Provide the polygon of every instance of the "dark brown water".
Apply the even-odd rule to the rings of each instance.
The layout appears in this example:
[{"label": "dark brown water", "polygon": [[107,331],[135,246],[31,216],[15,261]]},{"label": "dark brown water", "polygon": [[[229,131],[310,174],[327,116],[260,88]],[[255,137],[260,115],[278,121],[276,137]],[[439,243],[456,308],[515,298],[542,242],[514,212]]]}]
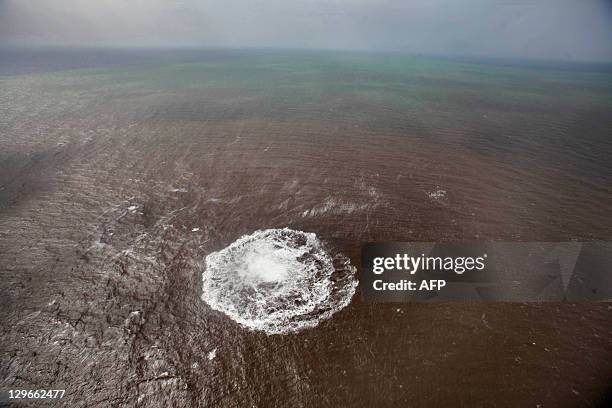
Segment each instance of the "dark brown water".
[{"label": "dark brown water", "polygon": [[314,233],[357,263],[362,241],[540,240],[612,240],[612,76],[606,73],[514,68],[393,57],[275,54],[202,58],[200,63],[158,64],[0,77],[0,249],[2,281],[1,389],[11,389],[66,388],[66,406],[307,406],[590,406],[602,404],[612,382],[612,307],[608,304],[362,304],[359,291],[351,304],[315,328],[292,334],[271,336],[246,330],[201,302],[200,260],[246,234],[262,228],[288,227]]}]

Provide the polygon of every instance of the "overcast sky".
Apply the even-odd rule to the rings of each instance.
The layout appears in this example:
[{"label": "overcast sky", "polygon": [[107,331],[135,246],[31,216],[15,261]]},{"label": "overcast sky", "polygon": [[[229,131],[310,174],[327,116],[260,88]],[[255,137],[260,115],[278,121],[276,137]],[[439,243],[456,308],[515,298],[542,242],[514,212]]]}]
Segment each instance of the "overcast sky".
[{"label": "overcast sky", "polygon": [[612,62],[612,1],[604,0],[57,0],[0,0],[0,45],[108,46],[185,47],[261,47],[389,50],[445,55],[550,59]]}]

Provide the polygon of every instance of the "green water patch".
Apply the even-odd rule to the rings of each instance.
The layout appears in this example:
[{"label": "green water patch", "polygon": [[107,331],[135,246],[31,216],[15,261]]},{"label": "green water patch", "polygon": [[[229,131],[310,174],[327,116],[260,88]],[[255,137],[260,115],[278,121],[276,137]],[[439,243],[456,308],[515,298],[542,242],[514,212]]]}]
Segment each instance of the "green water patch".
[{"label": "green water patch", "polygon": [[612,75],[608,73],[501,66],[469,63],[401,55],[379,55],[356,53],[310,52],[288,52],[254,53],[224,58],[219,57],[190,62],[117,66],[111,68],[69,70],[45,74],[21,75],[0,78],[0,86],[6,97],[23,102],[53,99],[61,106],[63,100],[97,102],[105,99],[140,98],[145,103],[148,98],[164,98],[170,95],[189,95],[190,101],[217,99],[225,93],[233,98],[226,101],[257,101],[272,110],[285,106],[308,109],[310,105],[323,106],[331,112],[335,109],[368,111],[376,114],[378,107],[415,114],[442,114],[467,115],[469,110],[487,114],[553,112],[587,109],[603,110],[612,108]]}]

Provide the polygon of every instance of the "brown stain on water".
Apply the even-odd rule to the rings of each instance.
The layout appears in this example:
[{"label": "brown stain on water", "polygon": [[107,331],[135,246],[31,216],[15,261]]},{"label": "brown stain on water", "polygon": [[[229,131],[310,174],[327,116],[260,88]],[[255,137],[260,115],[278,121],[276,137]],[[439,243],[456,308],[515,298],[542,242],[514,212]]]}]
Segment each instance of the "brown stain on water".
[{"label": "brown stain on water", "polygon": [[[612,200],[606,134],[612,127],[612,119],[596,107],[569,110],[562,102],[535,112],[499,101],[498,108],[468,94],[459,101],[470,108],[455,117],[419,116],[361,98],[326,99],[315,105],[299,104],[283,112],[252,95],[217,89],[207,97],[189,90],[141,95],[101,90],[84,103],[81,99],[46,117],[53,101],[40,97],[38,116],[4,124],[0,226],[0,253],[2,257],[2,388],[66,388],[66,402],[74,406],[378,406],[589,406],[603,400],[612,380],[612,316],[610,304],[523,304],[495,303],[399,304],[362,304],[359,291],[350,305],[314,329],[292,334],[271,336],[246,330],[206,306],[200,299],[198,260],[256,229],[286,226],[314,232],[358,264],[360,243],[375,241],[534,240],[612,239]],[[38,87],[58,85],[54,76],[37,78],[8,90],[36,94]],[[565,147],[552,136],[560,133],[569,140],[591,134],[589,149]],[[552,138],[533,141],[522,133],[530,128]],[[542,122],[558,116],[556,131],[546,131]],[[506,116],[489,110],[509,110]]]}]

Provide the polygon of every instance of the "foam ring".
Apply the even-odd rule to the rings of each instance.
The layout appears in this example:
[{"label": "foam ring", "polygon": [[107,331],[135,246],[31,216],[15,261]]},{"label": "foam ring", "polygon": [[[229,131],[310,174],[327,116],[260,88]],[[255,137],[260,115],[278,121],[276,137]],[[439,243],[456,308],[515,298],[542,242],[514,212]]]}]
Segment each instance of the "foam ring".
[{"label": "foam ring", "polygon": [[210,307],[225,314],[240,324],[252,330],[260,330],[270,334],[284,333],[317,326],[320,321],[326,319],[349,304],[356,290],[355,267],[350,265],[350,260],[341,254],[332,256],[315,234],[285,228],[261,230],[244,236],[222,250],[209,254],[204,261],[202,298]]}]

